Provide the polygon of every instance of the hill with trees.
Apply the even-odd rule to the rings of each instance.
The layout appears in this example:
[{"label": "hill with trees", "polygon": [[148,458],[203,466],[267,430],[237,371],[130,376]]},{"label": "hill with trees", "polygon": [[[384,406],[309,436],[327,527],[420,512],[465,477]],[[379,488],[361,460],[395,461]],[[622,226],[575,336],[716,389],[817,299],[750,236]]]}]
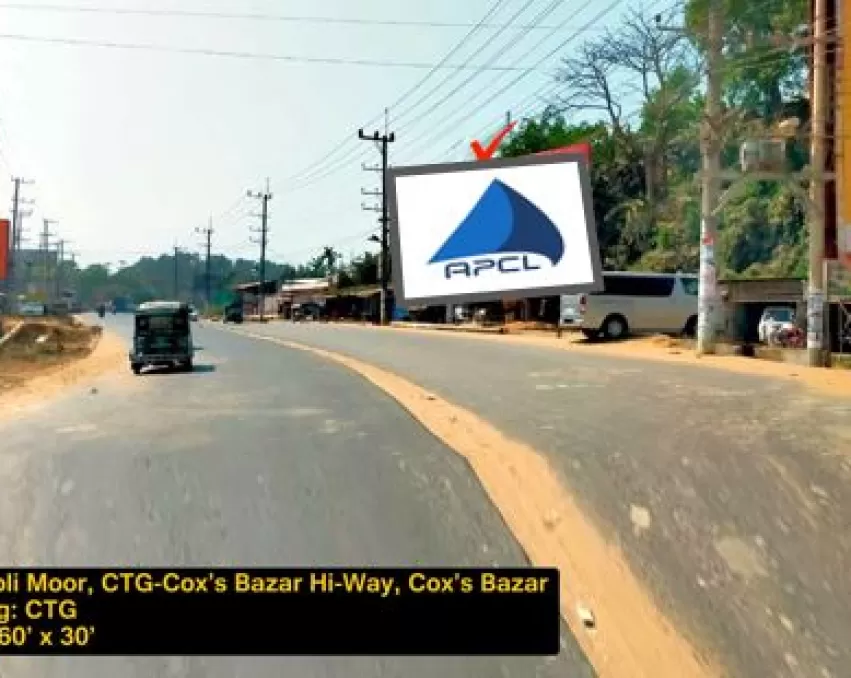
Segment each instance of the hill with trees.
[{"label": "hill with trees", "polygon": [[[540,114],[525,121],[502,148],[503,157],[514,157],[583,141],[593,144],[592,176],[596,217],[604,265],[611,269],[636,269],[668,272],[697,269],[700,231],[699,144],[703,105],[703,70],[706,0],[688,0],[684,11],[659,17],[633,11],[621,27],[585,41],[571,57],[564,59],[558,75],[559,93]],[[797,116],[802,133],[787,146],[790,171],[800,171],[808,161],[807,53],[774,46],[776,35],[789,36],[809,20],[804,0],[770,0],[757,3],[726,2],[725,64],[723,73],[725,166],[735,166],[741,141],[759,136],[780,120]],[[778,182],[754,182],[721,213],[717,251],[722,277],[782,276],[803,277],[807,275],[805,210],[788,186]],[[686,32],[668,30],[684,20]],[[579,116],[596,124],[573,124]]]}]

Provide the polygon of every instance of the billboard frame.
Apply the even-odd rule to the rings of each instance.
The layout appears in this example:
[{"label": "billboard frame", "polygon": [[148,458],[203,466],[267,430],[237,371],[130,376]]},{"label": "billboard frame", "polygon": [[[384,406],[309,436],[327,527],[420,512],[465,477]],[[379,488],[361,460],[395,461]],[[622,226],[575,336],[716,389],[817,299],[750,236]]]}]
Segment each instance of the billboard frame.
[{"label": "billboard frame", "polygon": [[[390,247],[394,296],[397,304],[403,306],[444,305],[530,298],[567,294],[596,292],[602,290],[602,266],[595,218],[590,171],[585,153],[562,152],[543,155],[527,155],[516,157],[388,168],[386,188],[388,203]],[[405,293],[402,263],[396,179],[401,177],[472,172],[535,166],[566,164],[577,164],[593,282],[573,285],[562,285],[446,295],[408,298]]]}]

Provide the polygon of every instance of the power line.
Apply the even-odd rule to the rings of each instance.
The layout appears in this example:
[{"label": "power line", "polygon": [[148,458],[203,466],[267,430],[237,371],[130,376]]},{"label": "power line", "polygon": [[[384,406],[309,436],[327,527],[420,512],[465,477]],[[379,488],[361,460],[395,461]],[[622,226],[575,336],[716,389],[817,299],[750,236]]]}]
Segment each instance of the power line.
[{"label": "power line", "polygon": [[[526,11],[536,0],[527,0],[508,20],[508,24],[491,36],[471,54],[467,57],[462,66],[466,66],[471,62],[473,58],[482,53],[491,43],[495,39],[500,35]],[[394,121],[397,123],[426,101],[444,85],[458,75],[459,71],[463,68],[458,68],[449,74],[427,93],[417,101],[394,115]],[[495,9],[500,3],[494,6]]]},{"label": "power line", "polygon": [[[36,36],[19,34],[0,33],[0,40],[50,44],[66,46],[133,50],[233,58],[268,60],[304,64],[420,69],[418,70],[433,69],[437,66],[432,63],[324,57],[312,57],[239,51],[219,50],[200,48],[187,48],[146,43],[124,43],[65,37]],[[489,66],[486,70],[503,71],[521,71],[523,67],[513,66]],[[446,64],[439,68],[453,69],[459,66]],[[480,66],[464,66],[460,68],[476,69]]]},{"label": "power line", "polygon": [[[416,83],[393,102],[389,107],[393,111],[423,86],[437,71],[439,66],[444,66],[478,31],[488,20],[495,15],[506,0],[496,0],[490,7],[477,24],[472,27],[444,56],[438,64],[426,74]],[[348,134],[343,140],[334,145],[332,149],[317,161],[308,166],[310,171],[305,170],[289,178],[288,181],[309,179],[309,175],[314,174],[326,161],[332,157],[343,147],[353,140]],[[381,120],[382,114],[375,116],[365,123],[364,127],[370,126]],[[356,155],[361,153],[360,148],[357,147]],[[351,156],[350,152],[347,157]]]},{"label": "power line", "polygon": [[[61,5],[29,3],[0,3],[0,9],[19,11],[26,11],[135,16],[170,18],[190,18],[220,20],[236,20],[293,23],[307,23],[323,25],[331,25],[335,24],[348,25],[429,28],[466,28],[477,26],[487,29],[496,29],[503,28],[505,24],[418,20],[375,19],[341,17],[328,17],[304,15],[288,15],[268,13],[252,13],[176,10],[161,10]],[[534,30],[543,30],[551,27],[545,26],[535,26]],[[524,25],[513,27],[518,30],[528,28]]]},{"label": "power line", "polygon": [[[562,87],[561,83],[557,81],[546,83],[517,103],[511,106],[513,119],[518,120],[542,104],[540,100],[552,95]],[[502,123],[503,117],[495,118],[472,136],[477,138],[492,131],[498,125]],[[491,98],[491,86],[503,77],[497,76],[471,98],[475,97],[481,94],[487,94],[488,99],[484,103]],[[683,5],[682,0],[678,0],[666,8],[663,12],[670,12]],[[654,0],[643,10],[648,13],[662,1]],[[455,141],[444,153],[445,154],[453,150],[465,141]],[[582,27],[573,33],[567,42],[572,42],[582,31]],[[461,121],[454,124],[453,128],[458,126],[473,116],[467,115]],[[458,108],[446,118],[450,118],[464,109]],[[526,58],[534,49],[524,54],[522,58]],[[591,22],[597,21],[596,16]],[[555,33],[561,27],[556,27]],[[444,132],[450,128],[446,127]]]},{"label": "power line", "polygon": [[[306,179],[304,184],[290,188],[289,191],[301,190],[319,182],[335,174],[344,168],[347,162],[357,157],[360,153],[356,150],[347,154],[338,161],[339,164],[319,169],[317,174],[314,170],[314,175]],[[569,38],[561,43],[553,50],[537,61],[534,67],[530,69],[522,69],[519,75],[524,77],[528,75],[553,55],[578,36],[583,29],[594,25],[598,19],[603,17],[615,8],[623,0],[617,0],[604,11],[599,13],[591,20],[585,23],[583,27],[573,32]],[[522,55],[521,59],[525,58],[532,54],[544,44],[578,15],[582,12],[581,8],[556,26],[552,28],[546,36],[540,40]],[[497,92],[488,92],[489,99],[494,98],[505,92],[510,87],[520,81],[523,77],[517,77]],[[473,116],[467,114],[462,121],[463,122]],[[586,2],[583,9],[588,7],[590,3]],[[446,130],[442,130],[440,137],[445,134]],[[420,116],[417,121],[422,120],[424,116]],[[491,83],[497,82],[498,78],[491,81]]]},{"label": "power line", "polygon": [[[482,75],[483,71],[477,71],[472,74],[436,102],[429,107],[429,112],[414,120],[411,125],[416,124],[437,109],[444,105],[448,101],[465,86],[469,84],[478,77]],[[552,0],[537,16],[535,21],[541,21],[559,7],[561,0]],[[492,55],[489,61],[494,61],[503,55],[517,45],[516,39],[512,39],[501,47],[496,53]],[[524,9],[535,1],[531,0],[524,5]],[[465,106],[469,107],[469,97],[465,102]],[[524,36],[529,32],[528,31],[522,35]]]},{"label": "power line", "polygon": [[[720,71],[726,74],[750,67],[763,67],[792,58],[806,58],[806,55],[794,54],[794,49],[787,46],[779,46],[766,49],[757,54],[735,56],[730,56],[727,63],[720,67]],[[515,109],[519,113],[515,116],[518,119],[539,105],[541,99],[551,96],[562,87],[562,83],[557,82],[549,82],[525,98]],[[487,126],[482,128],[476,135],[485,134],[501,121],[497,118]],[[668,13],[683,5],[679,0],[666,8],[662,13]],[[648,13],[660,1],[657,0],[645,9]]]},{"label": "power line", "polygon": [[[537,61],[534,65],[524,70],[498,90],[494,92],[488,92],[487,101],[492,101],[496,99],[540,67],[546,61],[562,50],[570,43],[577,38],[580,33],[576,31],[569,36]],[[455,121],[428,139],[424,146],[429,145],[446,134],[447,132],[457,128],[475,115],[475,112],[465,116],[461,119]],[[613,0],[589,20],[585,25],[592,25],[599,21],[621,4],[624,0]],[[585,3],[587,7],[591,3]],[[474,111],[478,108],[473,106]]]}]

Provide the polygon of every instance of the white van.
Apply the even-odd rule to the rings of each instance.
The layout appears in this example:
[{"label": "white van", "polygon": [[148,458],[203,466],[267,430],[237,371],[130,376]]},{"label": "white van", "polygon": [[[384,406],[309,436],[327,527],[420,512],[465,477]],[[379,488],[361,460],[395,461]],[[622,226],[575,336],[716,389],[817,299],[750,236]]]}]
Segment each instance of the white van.
[{"label": "white van", "polygon": [[603,272],[604,290],[598,293],[566,295],[561,295],[560,323],[563,328],[580,330],[589,338],[595,338],[601,335],[608,339],[619,339],[631,333],[657,333],[694,335],[696,331],[698,306],[697,302],[698,280],[696,275],[679,273],[669,274],[634,272]]}]

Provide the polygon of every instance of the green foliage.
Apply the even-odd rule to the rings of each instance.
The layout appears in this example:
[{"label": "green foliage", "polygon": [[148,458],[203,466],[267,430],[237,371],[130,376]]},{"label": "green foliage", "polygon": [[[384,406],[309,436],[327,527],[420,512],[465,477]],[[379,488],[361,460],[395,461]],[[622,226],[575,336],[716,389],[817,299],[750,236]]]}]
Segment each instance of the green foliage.
[{"label": "green foliage", "polygon": [[[162,255],[158,257],[143,257],[131,265],[111,273],[107,265],[94,264],[82,269],[66,263],[64,278],[76,291],[81,302],[90,305],[117,298],[127,298],[137,303],[158,299],[171,299],[176,297],[202,305],[206,294],[206,263],[198,254],[178,253],[176,263],[174,255]],[[367,252],[345,266],[341,265],[341,255],[331,247],[326,247],[316,256],[302,264],[294,265],[288,263],[266,262],[266,279],[285,282],[297,279],[322,278],[336,274],[347,285],[377,284],[377,255]],[[233,286],[241,284],[259,280],[259,262],[245,259],[232,260],[222,255],[213,255],[210,262],[211,300],[213,307],[224,307],[234,299]],[[177,274],[177,289],[175,289],[175,270]]]},{"label": "green foliage", "polygon": [[[502,156],[515,157],[587,140],[593,147],[591,175],[601,255],[606,268],[665,271],[698,269],[700,222],[700,196],[698,174],[701,164],[699,143],[703,101],[701,57],[704,51],[707,0],[687,0],[684,16],[665,18],[667,25],[686,22],[688,43],[671,39],[649,18],[633,13],[621,30],[588,41],[566,63],[565,71],[558,76],[567,94],[521,124],[504,144]],[[789,37],[808,18],[805,0],[769,0],[769,5],[728,1],[725,40],[724,97],[729,120],[724,133],[724,165],[730,167],[738,163],[739,144],[753,132],[752,120],[759,119],[766,125],[794,115],[804,123],[808,117],[802,53],[779,50],[770,42],[776,32]],[[722,277],[807,276],[805,217],[800,201],[785,183],[754,183],[724,208],[720,220],[717,252]],[[806,139],[793,139],[787,148],[790,170],[801,170],[807,163]],[[620,105],[629,91],[640,95],[633,117]]]}]

